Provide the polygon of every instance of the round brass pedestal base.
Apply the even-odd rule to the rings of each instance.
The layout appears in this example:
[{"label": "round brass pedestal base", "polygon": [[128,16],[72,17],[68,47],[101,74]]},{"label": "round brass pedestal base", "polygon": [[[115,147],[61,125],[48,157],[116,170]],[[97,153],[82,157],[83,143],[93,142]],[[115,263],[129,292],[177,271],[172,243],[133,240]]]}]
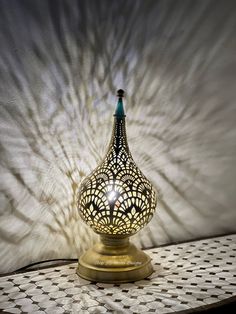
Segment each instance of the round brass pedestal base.
[{"label": "round brass pedestal base", "polygon": [[123,238],[107,237],[101,236],[101,242],[96,244],[83,255],[80,257],[77,272],[78,275],[88,280],[97,282],[114,283],[120,283],[136,281],[147,277],[152,274],[153,270],[150,257],[130,243],[128,238]]}]

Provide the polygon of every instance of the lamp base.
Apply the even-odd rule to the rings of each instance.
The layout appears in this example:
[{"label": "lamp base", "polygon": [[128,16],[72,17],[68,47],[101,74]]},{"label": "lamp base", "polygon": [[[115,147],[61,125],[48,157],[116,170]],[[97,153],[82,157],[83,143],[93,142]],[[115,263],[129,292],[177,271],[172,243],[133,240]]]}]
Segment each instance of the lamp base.
[{"label": "lamp base", "polygon": [[151,258],[142,251],[136,248],[135,245],[131,244],[128,237],[106,236],[101,236],[101,242],[97,243],[80,257],[77,272],[78,275],[83,278],[91,281],[109,283],[120,283],[131,282],[143,279],[152,274],[153,270],[151,262]]}]

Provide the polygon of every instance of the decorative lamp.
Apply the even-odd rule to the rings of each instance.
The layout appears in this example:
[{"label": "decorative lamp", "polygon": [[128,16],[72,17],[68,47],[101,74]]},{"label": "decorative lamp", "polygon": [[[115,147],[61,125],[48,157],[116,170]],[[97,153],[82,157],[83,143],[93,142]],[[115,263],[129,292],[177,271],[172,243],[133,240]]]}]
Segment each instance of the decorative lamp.
[{"label": "decorative lamp", "polygon": [[114,283],[128,282],[142,279],[149,276],[153,271],[150,257],[129,242],[129,237],[135,234],[148,223],[151,219],[155,210],[157,201],[157,194],[152,185],[135,164],[129,149],[127,141],[125,123],[125,116],[122,99],[124,95],[124,90],[118,90],[117,94],[118,98],[118,102],[114,116],[114,122],[111,140],[105,157],[97,168],[87,177],[81,182],[78,198],[78,207],[81,218],[86,224],[92,228],[94,232],[100,235],[100,242],[96,244],[79,258],[77,273],[80,276],[91,281]]}]

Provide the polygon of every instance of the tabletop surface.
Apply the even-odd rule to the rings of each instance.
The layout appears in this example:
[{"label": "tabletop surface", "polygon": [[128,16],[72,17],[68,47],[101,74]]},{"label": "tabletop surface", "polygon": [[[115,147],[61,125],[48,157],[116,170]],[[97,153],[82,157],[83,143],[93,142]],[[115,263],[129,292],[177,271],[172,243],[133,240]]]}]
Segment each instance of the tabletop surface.
[{"label": "tabletop surface", "polygon": [[188,312],[192,309],[211,306],[236,296],[236,234],[226,236],[150,249],[145,251],[153,259],[154,273],[147,279],[132,283],[115,285],[116,284],[92,283],[79,277],[76,273],[77,263],[37,270],[0,277],[0,311],[11,313],[125,313],[159,313]]}]

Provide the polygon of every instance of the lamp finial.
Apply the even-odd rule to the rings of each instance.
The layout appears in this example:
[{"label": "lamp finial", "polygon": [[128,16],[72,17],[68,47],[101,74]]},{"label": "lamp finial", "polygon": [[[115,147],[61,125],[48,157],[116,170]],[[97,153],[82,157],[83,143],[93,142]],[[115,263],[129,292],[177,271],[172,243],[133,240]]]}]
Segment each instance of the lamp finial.
[{"label": "lamp finial", "polygon": [[123,98],[124,96],[124,92],[125,94],[124,90],[120,89],[118,90],[117,91],[117,95],[119,98]]},{"label": "lamp finial", "polygon": [[124,90],[120,89],[117,92],[118,100],[116,108],[115,115],[116,116],[120,118],[126,117],[125,116],[125,114],[123,104],[122,98],[124,97],[124,92],[125,94]]}]

